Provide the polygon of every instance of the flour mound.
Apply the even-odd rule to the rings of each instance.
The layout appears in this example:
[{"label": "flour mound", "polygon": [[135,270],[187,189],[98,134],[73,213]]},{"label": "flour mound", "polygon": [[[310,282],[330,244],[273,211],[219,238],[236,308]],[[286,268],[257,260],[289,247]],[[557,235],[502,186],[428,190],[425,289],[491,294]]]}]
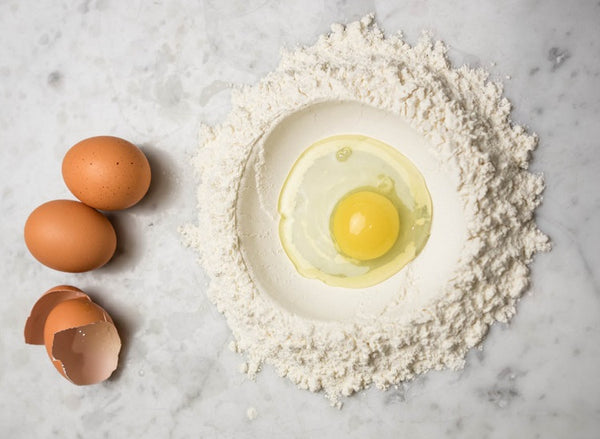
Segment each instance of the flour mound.
[{"label": "flour mound", "polygon": [[[183,227],[184,241],[198,251],[201,263],[211,279],[207,296],[225,316],[235,338],[234,349],[247,355],[248,367],[243,368],[252,378],[265,362],[305,390],[324,391],[333,402],[373,384],[382,389],[433,369],[462,368],[467,351],[481,342],[492,322],[507,322],[515,312],[515,302],[528,287],[529,267],[534,253],[550,249],[549,239],[535,226],[534,215],[543,187],[543,177],[527,172],[529,157],[538,139],[510,121],[510,104],[502,95],[502,85],[488,81],[488,74],[483,69],[452,68],[446,55],[446,47],[424,35],[415,47],[408,46],[399,35],[384,37],[371,15],[346,26],[334,24],[329,35],[321,36],[315,45],[283,53],[280,65],[257,84],[234,90],[231,113],[221,126],[201,128],[200,147],[194,163],[200,175],[198,224]],[[331,100],[347,100],[363,103],[398,115],[426,138],[434,156],[455,177],[467,225],[467,239],[451,280],[425,312],[416,313],[410,325],[398,326],[386,312],[372,320],[348,323],[309,320],[282,309],[255,286],[240,251],[236,221],[236,199],[245,164],[257,140],[279,119],[311,104]]]}]

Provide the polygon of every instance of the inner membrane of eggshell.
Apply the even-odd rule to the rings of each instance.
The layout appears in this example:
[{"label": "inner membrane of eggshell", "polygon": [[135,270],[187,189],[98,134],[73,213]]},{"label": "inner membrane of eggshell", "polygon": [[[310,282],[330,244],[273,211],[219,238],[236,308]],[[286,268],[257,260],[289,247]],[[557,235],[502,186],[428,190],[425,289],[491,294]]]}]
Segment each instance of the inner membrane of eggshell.
[{"label": "inner membrane of eggshell", "polygon": [[52,355],[55,365],[69,380],[78,385],[86,385],[98,383],[107,379],[117,367],[118,361],[118,356],[121,346],[121,342],[115,326],[111,322],[105,321],[68,329],[55,333],[52,348]]}]

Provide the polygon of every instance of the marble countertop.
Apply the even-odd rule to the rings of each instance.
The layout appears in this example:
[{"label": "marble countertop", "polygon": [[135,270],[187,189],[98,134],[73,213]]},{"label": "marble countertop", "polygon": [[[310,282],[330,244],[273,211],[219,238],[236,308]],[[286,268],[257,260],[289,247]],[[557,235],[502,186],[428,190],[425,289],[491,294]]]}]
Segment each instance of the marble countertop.
[{"label": "marble countertop", "polygon": [[[5,438],[146,437],[295,437],[592,438],[600,427],[600,196],[597,188],[600,183],[600,4],[596,1],[360,1],[141,1],[94,0],[41,2],[31,0],[0,1],[0,155],[2,234],[0,317],[0,430]],[[370,389],[347,399],[342,410],[332,409],[322,395],[298,390],[267,367],[253,383],[238,371],[241,358],[227,348],[232,337],[225,321],[204,296],[207,282],[191,251],[180,246],[177,226],[195,219],[194,175],[188,161],[195,150],[199,123],[221,121],[229,109],[230,83],[253,83],[277,65],[280,47],[311,43],[334,22],[350,22],[373,10],[386,32],[403,30],[409,42],[414,42],[423,28],[449,44],[452,61],[490,69],[494,78],[504,80],[506,94],[514,105],[513,118],[539,134],[541,140],[531,168],[545,173],[547,184],[544,202],[537,215],[540,226],[553,239],[554,251],[537,257],[532,270],[532,288],[519,303],[517,314],[509,325],[495,324],[480,350],[471,351],[464,371],[431,373],[386,392]],[[60,163],[67,149],[82,138],[102,134],[115,134],[140,145],[149,157],[155,177],[149,194],[138,207],[110,215],[119,236],[118,254],[107,267],[84,274],[58,273],[35,262],[24,245],[21,228],[32,209],[46,200],[71,197],[61,178]],[[115,318],[124,342],[119,369],[109,381],[97,386],[76,387],[58,376],[42,347],[25,345],[22,333],[25,320],[37,297],[53,285],[71,283],[89,292]]]}]

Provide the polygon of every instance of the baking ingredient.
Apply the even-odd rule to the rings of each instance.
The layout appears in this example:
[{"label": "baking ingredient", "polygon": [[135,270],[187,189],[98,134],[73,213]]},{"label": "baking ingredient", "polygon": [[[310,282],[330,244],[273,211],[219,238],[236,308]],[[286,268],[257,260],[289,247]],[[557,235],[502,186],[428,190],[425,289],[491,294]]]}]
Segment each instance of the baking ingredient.
[{"label": "baking ingredient", "polygon": [[256,419],[258,415],[258,412],[256,408],[251,406],[247,409],[246,413],[248,420],[252,421]]},{"label": "baking ingredient", "polygon": [[25,339],[28,344],[44,344],[51,361],[60,374],[75,384],[80,385],[96,384],[107,379],[117,367],[121,343],[118,333],[111,318],[105,310],[96,304],[82,291],[75,287],[62,285],[51,289],[44,294],[34,306],[25,326]]},{"label": "baking ingredient", "polygon": [[280,217],[279,232],[282,246],[300,274],[309,278],[316,278],[330,285],[354,288],[362,288],[380,283],[397,272],[420,253],[428,239],[432,215],[431,200],[424,179],[413,163],[396,149],[371,137],[355,135],[337,135],[317,141],[304,151],[293,165],[282,187],[278,205]]},{"label": "baking ingredient", "polygon": [[352,193],[342,199],[335,208],[332,214],[331,225],[333,238],[342,254],[359,261],[365,261],[375,259],[387,254],[397,240],[400,229],[399,215],[397,210],[389,199],[375,191],[369,190],[362,190]]},{"label": "baking ingredient", "polygon": [[[313,391],[324,390],[332,402],[372,384],[382,390],[432,369],[463,368],[467,351],[481,342],[492,323],[508,321],[515,312],[517,300],[529,286],[529,266],[535,253],[550,250],[549,240],[535,225],[534,212],[541,200],[543,177],[527,171],[531,151],[535,148],[538,139],[510,120],[510,104],[502,95],[502,85],[488,80],[488,73],[481,69],[452,68],[446,55],[446,47],[424,35],[413,48],[396,35],[385,37],[369,16],[346,26],[336,24],[312,46],[284,53],[279,67],[256,84],[234,90],[231,112],[221,126],[202,128],[195,165],[200,174],[198,224],[183,227],[185,242],[195,248],[211,280],[207,295],[225,316],[234,336],[233,348],[247,357],[247,373],[252,378],[265,362],[302,388]],[[332,134],[316,116],[326,112],[338,124],[338,115],[345,114],[348,131],[366,132],[386,118],[393,127],[409,125],[401,130],[423,148],[412,148],[409,157],[424,175],[435,208],[430,237],[420,256],[385,282],[367,289],[367,294],[329,288],[319,300],[337,299],[318,310],[319,319],[304,316],[313,285],[303,278],[283,283],[277,268],[282,255],[248,245],[267,241],[268,235],[241,233],[259,221],[268,224],[270,209],[264,209],[265,220],[238,214],[255,200],[245,196],[256,194],[257,204],[267,207],[273,181],[264,174],[281,172],[277,167],[268,167],[269,157],[280,157],[296,138],[287,139],[284,128],[301,137],[306,125],[318,127],[320,138]],[[355,299],[356,307],[342,319],[336,311]],[[250,183],[242,180],[247,173],[260,184],[253,193]],[[298,284],[306,288],[292,296],[284,296]],[[379,294],[387,284],[395,293],[388,296]],[[447,248],[457,246],[457,257],[448,257]],[[368,308],[380,298],[378,308]],[[405,152],[403,144],[393,145]]]},{"label": "baking ingredient", "polygon": [[110,136],[98,136],[83,140],[71,147],[64,157],[62,165],[62,174],[66,184],[73,195],[86,204],[99,210],[118,210],[131,207],[142,199],[148,190],[151,182],[151,171],[149,163],[143,152],[133,144],[121,138]]},{"label": "baking ingredient", "polygon": [[113,255],[116,249],[116,233],[110,221],[101,213],[82,203],[70,200],[54,200],[43,204],[35,209],[27,219],[24,230],[25,242],[32,255],[41,263],[53,269],[69,272],[83,272],[97,268],[107,263]]}]

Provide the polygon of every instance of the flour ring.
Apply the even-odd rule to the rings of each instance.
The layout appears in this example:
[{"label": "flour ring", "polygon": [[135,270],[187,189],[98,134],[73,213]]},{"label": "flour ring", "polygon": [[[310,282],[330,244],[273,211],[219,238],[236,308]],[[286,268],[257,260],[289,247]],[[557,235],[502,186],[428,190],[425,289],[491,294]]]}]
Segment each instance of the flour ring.
[{"label": "flour ring", "polygon": [[[211,280],[207,294],[218,310],[224,314],[235,338],[234,349],[247,355],[249,376],[257,373],[263,363],[271,364],[281,376],[286,376],[303,389],[324,390],[332,402],[372,384],[383,389],[432,369],[462,368],[467,350],[480,343],[493,321],[507,321],[515,312],[515,302],[528,287],[529,266],[535,253],[549,250],[549,239],[536,227],[533,214],[541,199],[543,178],[527,171],[528,161],[538,139],[510,121],[510,104],[502,95],[502,85],[489,81],[486,71],[450,67],[444,45],[424,37],[412,48],[396,35],[385,38],[370,16],[346,26],[333,25],[331,34],[320,37],[315,45],[284,53],[279,67],[255,85],[241,88],[232,93],[232,111],[221,126],[203,127],[200,138],[201,147],[193,163],[200,174],[198,223],[183,228],[184,240],[198,251],[202,265]],[[354,102],[399,116],[425,139],[437,161],[453,176],[466,226],[465,237],[454,271],[434,301],[407,316],[407,324],[397,324],[393,306],[361,319],[318,319],[292,312],[258,289],[239,245],[242,241],[236,220],[240,185],[249,157],[275,122],[309,105],[330,100]]]}]

